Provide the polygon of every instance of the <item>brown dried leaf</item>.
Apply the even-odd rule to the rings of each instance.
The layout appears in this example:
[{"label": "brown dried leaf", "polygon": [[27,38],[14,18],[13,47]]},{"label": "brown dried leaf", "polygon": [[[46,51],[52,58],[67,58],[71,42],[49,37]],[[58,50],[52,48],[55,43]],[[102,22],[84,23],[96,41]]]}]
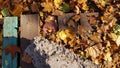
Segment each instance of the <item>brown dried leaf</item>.
[{"label": "brown dried leaf", "polygon": [[20,16],[22,13],[23,9],[23,5],[21,4],[16,4],[13,11],[11,11],[11,14],[15,16]]},{"label": "brown dried leaf", "polygon": [[102,42],[101,37],[101,35],[96,33],[92,34],[89,35],[89,36],[91,40],[97,43],[100,42]]},{"label": "brown dried leaf", "polygon": [[7,56],[10,52],[12,56],[12,59],[14,59],[16,54],[14,53],[18,52],[21,53],[21,51],[20,47],[12,45],[10,45],[6,47],[5,55],[6,54]]}]

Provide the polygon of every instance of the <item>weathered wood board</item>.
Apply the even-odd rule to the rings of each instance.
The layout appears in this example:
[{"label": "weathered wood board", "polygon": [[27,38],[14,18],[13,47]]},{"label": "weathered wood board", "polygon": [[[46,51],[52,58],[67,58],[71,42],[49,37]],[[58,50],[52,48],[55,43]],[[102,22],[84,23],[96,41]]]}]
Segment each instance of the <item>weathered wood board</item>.
[{"label": "weathered wood board", "polygon": [[[38,14],[35,14],[31,15],[22,15],[20,21],[20,43],[22,50],[23,53],[24,51],[29,44],[30,44],[30,40],[31,40],[36,36],[38,36],[40,27],[39,26],[39,15]],[[28,64],[22,61],[19,63],[21,63],[21,67],[23,68],[32,68],[34,67],[30,65],[32,64]],[[22,59],[22,54],[21,57]],[[31,66],[32,67],[30,67],[30,66]]]},{"label": "weathered wood board", "polygon": [[4,50],[2,52],[2,68],[18,68],[17,65],[17,54],[16,56],[13,60],[11,54],[5,55],[5,48],[10,45],[15,45],[16,47],[18,42],[17,41],[18,36],[16,27],[17,29],[18,27],[18,17],[6,17],[4,18],[3,31],[3,46],[2,46]]},{"label": "weathered wood board", "polygon": [[34,39],[32,38],[38,35],[39,33],[39,15],[38,14],[34,14],[32,15],[22,15],[21,18],[21,24],[20,22],[21,32],[20,37],[23,38],[30,40]]}]

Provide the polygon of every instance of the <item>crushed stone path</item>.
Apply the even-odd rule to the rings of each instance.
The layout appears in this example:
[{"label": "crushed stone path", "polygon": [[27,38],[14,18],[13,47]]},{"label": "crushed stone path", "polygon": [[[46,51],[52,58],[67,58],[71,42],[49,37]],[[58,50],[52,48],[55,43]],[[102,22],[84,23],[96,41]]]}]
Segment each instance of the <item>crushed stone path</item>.
[{"label": "crushed stone path", "polygon": [[54,43],[53,41],[50,41],[44,38],[36,37],[34,37],[34,39],[31,43],[26,49],[25,52],[27,52],[32,58],[33,59],[32,62],[36,68],[100,68],[99,65],[97,65],[93,63],[89,60],[86,59],[86,60],[83,59],[78,57],[76,54],[68,49],[67,49],[61,44]]}]

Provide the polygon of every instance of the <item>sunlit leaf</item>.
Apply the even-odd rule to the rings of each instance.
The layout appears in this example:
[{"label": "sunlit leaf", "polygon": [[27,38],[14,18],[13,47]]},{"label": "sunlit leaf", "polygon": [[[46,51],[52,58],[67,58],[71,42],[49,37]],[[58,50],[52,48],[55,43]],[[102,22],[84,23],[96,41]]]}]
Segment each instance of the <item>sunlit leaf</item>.
[{"label": "sunlit leaf", "polygon": [[64,0],[54,0],[55,7],[58,8],[59,8],[63,1]]},{"label": "sunlit leaf", "polygon": [[104,53],[104,60],[111,62],[112,61],[111,52],[109,51],[106,53]]},{"label": "sunlit leaf", "polygon": [[117,39],[117,35],[114,33],[110,33],[108,34],[110,38],[112,38],[113,41],[116,41]]},{"label": "sunlit leaf", "polygon": [[97,58],[100,54],[100,51],[98,47],[97,46],[94,46],[90,47],[85,50],[86,52],[86,56],[89,56],[93,58]]},{"label": "sunlit leaf", "polygon": [[56,36],[58,37],[56,38],[59,38],[64,41],[64,42],[66,45],[68,41],[75,39],[75,35],[72,30],[66,29],[64,30],[58,31]]},{"label": "sunlit leaf", "polygon": [[41,3],[41,5],[44,9],[42,10],[45,12],[51,12],[54,8],[53,3],[51,2],[45,2]]},{"label": "sunlit leaf", "polygon": [[120,46],[120,37],[119,35],[116,41],[117,46]]}]

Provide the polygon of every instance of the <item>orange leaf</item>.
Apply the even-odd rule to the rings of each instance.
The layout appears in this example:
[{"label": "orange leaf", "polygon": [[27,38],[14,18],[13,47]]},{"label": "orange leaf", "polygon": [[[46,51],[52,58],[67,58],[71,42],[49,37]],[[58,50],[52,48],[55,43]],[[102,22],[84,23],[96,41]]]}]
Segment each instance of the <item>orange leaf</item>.
[{"label": "orange leaf", "polygon": [[12,45],[8,46],[7,45],[5,53],[7,56],[10,52],[12,56],[12,59],[16,58],[15,57],[15,53],[17,52],[21,53],[21,51],[20,47]]}]

